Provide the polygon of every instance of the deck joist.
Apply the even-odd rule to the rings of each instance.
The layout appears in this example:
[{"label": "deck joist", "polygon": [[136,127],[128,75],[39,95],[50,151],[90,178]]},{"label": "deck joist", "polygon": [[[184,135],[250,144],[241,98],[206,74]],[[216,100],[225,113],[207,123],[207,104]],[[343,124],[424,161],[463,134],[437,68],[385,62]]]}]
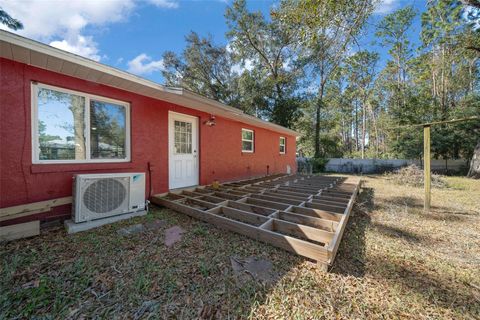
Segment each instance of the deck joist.
[{"label": "deck joist", "polygon": [[316,261],[322,268],[326,268],[333,263],[350,214],[361,184],[360,179],[328,176],[286,175],[276,175],[222,184],[216,188],[209,186],[190,188],[153,196],[151,200],[154,204],[161,205],[228,230],[268,243]]}]

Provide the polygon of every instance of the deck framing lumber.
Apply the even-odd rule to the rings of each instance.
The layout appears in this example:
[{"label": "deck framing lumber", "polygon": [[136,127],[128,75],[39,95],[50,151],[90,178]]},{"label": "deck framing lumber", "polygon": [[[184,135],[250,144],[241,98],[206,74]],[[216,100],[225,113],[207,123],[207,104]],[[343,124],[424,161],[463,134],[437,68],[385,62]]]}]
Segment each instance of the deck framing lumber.
[{"label": "deck framing lumber", "polygon": [[332,265],[357,195],[361,186],[361,181],[356,178],[347,178],[331,176],[293,175],[276,175],[247,180],[238,181],[222,184],[216,188],[209,186],[196,187],[192,189],[174,190],[166,194],[156,195],[151,198],[152,203],[169,208],[215,225],[218,227],[256,239],[316,261],[320,268],[325,269]]}]

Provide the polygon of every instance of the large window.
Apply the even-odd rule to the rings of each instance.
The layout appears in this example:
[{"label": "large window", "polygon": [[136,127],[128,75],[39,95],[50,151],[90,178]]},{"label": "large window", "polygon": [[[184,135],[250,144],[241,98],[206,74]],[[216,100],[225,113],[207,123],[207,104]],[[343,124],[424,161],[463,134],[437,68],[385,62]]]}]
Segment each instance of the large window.
[{"label": "large window", "polygon": [[284,137],[280,137],[279,148],[280,154],[285,154],[286,146],[286,138]]},{"label": "large window", "polygon": [[254,152],[254,131],[247,129],[242,129],[242,152],[250,152],[250,153]]},{"label": "large window", "polygon": [[32,119],[33,163],[120,162],[130,160],[130,139],[129,104],[123,102],[40,84],[35,84],[32,88]]}]

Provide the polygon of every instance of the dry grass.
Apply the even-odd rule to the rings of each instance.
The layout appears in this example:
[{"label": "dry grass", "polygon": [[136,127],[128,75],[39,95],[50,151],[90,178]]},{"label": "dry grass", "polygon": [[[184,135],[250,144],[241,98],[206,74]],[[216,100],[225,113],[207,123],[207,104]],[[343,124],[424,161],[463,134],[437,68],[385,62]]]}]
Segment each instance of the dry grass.
[{"label": "dry grass", "polygon": [[[304,319],[373,318],[474,319],[480,316],[480,182],[461,178],[447,178],[450,189],[433,189],[433,210],[427,214],[422,212],[422,189],[392,184],[382,176],[367,177],[363,190],[348,226],[336,262],[329,274],[316,269],[314,264],[294,255],[236,234],[224,231],[165,209],[155,209],[149,216],[68,237],[61,227],[36,238],[9,243],[0,249],[0,319],[41,317],[60,318],[79,318],[96,316],[102,318],[166,318],[189,319],[201,316],[207,318]],[[248,256],[254,255],[271,260],[280,277],[274,284],[269,286],[251,281],[238,288],[232,273],[229,256]],[[126,225],[142,222],[149,219],[165,219],[168,223],[163,229],[125,237],[117,235],[116,230]],[[163,246],[163,230],[177,224],[187,231],[182,241],[169,248]]]},{"label": "dry grass", "polygon": [[[424,183],[424,171],[418,167],[414,164],[407,166],[386,174],[386,178],[397,184],[416,187],[422,187]],[[436,174],[431,174],[431,186],[435,188],[444,188],[448,187],[447,181],[443,176]]]}]

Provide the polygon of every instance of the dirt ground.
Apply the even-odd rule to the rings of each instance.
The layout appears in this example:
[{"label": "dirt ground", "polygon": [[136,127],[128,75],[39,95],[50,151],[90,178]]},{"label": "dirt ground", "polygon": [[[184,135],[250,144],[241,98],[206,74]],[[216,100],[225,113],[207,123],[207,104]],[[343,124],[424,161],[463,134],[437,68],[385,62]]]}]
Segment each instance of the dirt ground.
[{"label": "dirt ground", "polygon": [[[301,257],[233,233],[225,231],[166,209],[155,208],[146,216],[74,235],[67,235],[61,226],[50,228],[39,237],[0,244],[0,319],[29,318],[129,318],[138,319],[157,318],[190,319],[194,318],[223,319],[251,318],[256,319],[335,319],[345,318],[367,319],[393,319],[404,318],[427,319],[480,319],[480,181],[454,177],[447,178],[448,188],[433,189],[431,213],[423,213],[423,189],[393,184],[382,175],[365,177],[364,187],[355,206],[335,262],[329,273],[320,271],[315,264]],[[265,282],[246,277],[239,282],[232,269],[231,257],[243,258],[254,257],[272,262],[275,281]],[[165,231],[175,225],[184,230],[180,240],[169,246],[164,245]],[[118,234],[117,230],[136,224],[154,222],[157,227],[130,234]]]}]

